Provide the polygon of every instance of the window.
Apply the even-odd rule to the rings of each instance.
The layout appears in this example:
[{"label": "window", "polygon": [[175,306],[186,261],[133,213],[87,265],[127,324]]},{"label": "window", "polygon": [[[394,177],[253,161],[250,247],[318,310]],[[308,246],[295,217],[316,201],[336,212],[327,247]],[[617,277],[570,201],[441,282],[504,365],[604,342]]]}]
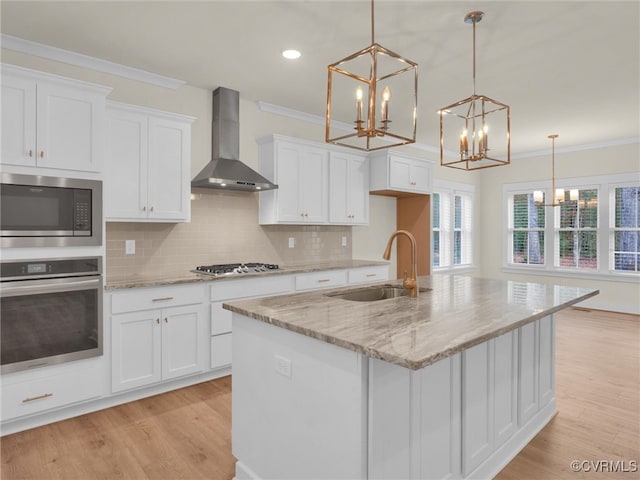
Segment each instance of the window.
[{"label": "window", "polygon": [[612,199],[611,203],[613,208],[611,231],[611,244],[613,244],[613,254],[610,260],[614,271],[627,272],[638,272],[640,264],[640,187],[636,186],[612,187]]},{"label": "window", "polygon": [[564,275],[569,272],[589,277],[606,275],[626,282],[640,272],[640,180],[629,181],[629,174],[572,179],[571,183],[559,181],[557,190],[562,193],[560,205],[555,207],[539,205],[533,199],[540,200],[534,192],[544,191],[542,204],[552,196],[550,186],[546,181],[504,185],[503,191],[508,222],[505,229],[507,248],[505,255],[505,268],[539,273]]},{"label": "window", "polygon": [[556,267],[571,268],[582,268],[596,270],[598,266],[598,189],[577,189],[578,194],[576,200],[572,200],[569,190],[564,192],[564,200],[559,207],[553,207],[558,210],[555,216],[555,235],[554,262]]},{"label": "window", "polygon": [[533,193],[520,193],[512,195],[510,202],[510,263],[517,264],[533,264],[540,265],[544,264],[545,216],[545,207],[535,205]]},{"label": "window", "polygon": [[[432,264],[435,269],[440,269],[467,266],[471,266],[473,261],[472,248],[473,216],[473,194],[471,186],[455,184],[440,181],[437,190],[432,195]],[[461,187],[466,187],[466,191],[461,190]]]}]

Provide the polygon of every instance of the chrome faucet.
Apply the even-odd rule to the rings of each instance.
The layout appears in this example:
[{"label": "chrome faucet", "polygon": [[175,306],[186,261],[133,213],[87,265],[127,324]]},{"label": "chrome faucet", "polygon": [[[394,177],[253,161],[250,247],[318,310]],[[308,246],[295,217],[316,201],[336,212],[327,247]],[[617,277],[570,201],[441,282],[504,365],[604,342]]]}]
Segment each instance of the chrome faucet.
[{"label": "chrome faucet", "polygon": [[386,261],[390,259],[391,252],[391,248],[394,238],[400,234],[402,234],[408,237],[411,243],[411,278],[408,278],[406,270],[404,273],[403,288],[408,289],[410,298],[417,298],[418,296],[417,263],[417,244],[414,236],[409,231],[403,230],[396,230],[391,236],[388,241],[383,257]]}]

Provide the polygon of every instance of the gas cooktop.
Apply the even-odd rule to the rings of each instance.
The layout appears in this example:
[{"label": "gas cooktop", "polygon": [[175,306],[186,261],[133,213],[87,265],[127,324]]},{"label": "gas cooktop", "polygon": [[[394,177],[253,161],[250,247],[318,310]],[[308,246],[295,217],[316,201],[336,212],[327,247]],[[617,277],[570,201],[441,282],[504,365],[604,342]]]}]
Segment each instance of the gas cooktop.
[{"label": "gas cooktop", "polygon": [[278,270],[279,266],[275,264],[255,263],[231,263],[227,264],[219,264],[198,266],[191,272],[214,276],[232,275],[267,272],[268,271]]}]

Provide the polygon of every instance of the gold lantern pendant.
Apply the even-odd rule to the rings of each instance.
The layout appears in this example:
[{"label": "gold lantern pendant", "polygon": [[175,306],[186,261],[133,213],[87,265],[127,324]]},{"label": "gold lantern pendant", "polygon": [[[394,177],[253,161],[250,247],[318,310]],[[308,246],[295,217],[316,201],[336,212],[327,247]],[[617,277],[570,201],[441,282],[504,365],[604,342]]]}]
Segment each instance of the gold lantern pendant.
[{"label": "gold lantern pendant", "polygon": [[[440,164],[444,166],[466,170],[472,170],[510,164],[510,107],[503,103],[476,93],[476,24],[482,20],[484,13],[479,11],[475,11],[467,14],[464,19],[465,23],[473,25],[473,94],[465,99],[439,109],[440,121]],[[489,142],[489,134],[492,138],[491,149]]]},{"label": "gold lantern pendant", "polygon": [[326,142],[369,151],[414,143],[416,138],[417,87],[417,64],[375,43],[374,36],[374,2],[371,0],[371,33],[372,45],[328,66],[328,79],[325,138]]}]

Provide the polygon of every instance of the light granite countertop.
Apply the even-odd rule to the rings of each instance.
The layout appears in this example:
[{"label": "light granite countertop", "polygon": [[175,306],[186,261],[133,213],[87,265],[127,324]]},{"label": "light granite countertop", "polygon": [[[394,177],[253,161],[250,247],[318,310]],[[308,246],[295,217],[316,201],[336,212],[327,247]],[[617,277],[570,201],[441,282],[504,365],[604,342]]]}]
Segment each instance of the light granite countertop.
[{"label": "light granite countertop", "polygon": [[131,276],[124,279],[112,280],[107,280],[104,290],[112,290],[138,288],[172,285],[191,283],[231,280],[261,276],[308,273],[310,272],[384,265],[389,265],[390,262],[370,260],[360,260],[354,259],[342,261],[321,263],[304,264],[299,264],[291,266],[280,266],[280,269],[257,273],[250,273],[239,275],[228,275],[214,276],[195,273],[188,271],[182,274],[159,276]]},{"label": "light granite countertop", "polygon": [[[459,275],[436,275],[419,277],[420,288],[431,288],[426,292],[421,292],[417,300],[405,296],[372,302],[359,302],[346,300],[326,295],[335,293],[360,290],[361,286],[228,302],[223,307],[234,312],[410,369],[417,370],[447,357],[575,304],[599,293],[597,289],[481,278]],[[400,281],[389,282],[398,285]]]}]

